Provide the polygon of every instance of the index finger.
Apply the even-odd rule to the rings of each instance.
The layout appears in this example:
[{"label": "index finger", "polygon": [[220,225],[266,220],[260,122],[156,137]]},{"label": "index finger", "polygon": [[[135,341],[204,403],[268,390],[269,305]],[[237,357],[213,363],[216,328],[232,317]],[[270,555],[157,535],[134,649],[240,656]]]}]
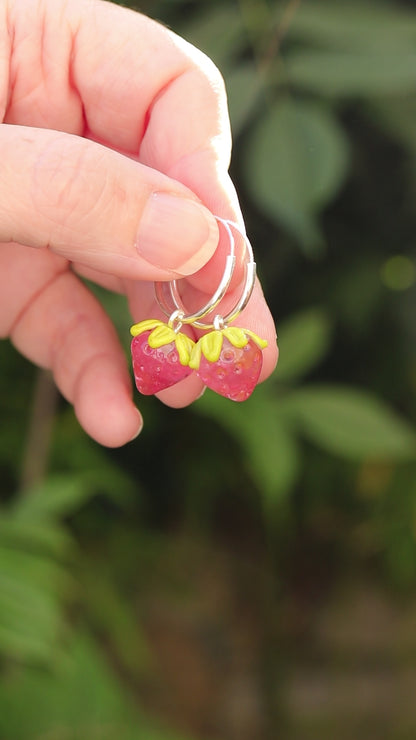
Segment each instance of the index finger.
[{"label": "index finger", "polygon": [[[138,13],[98,1],[83,7],[82,20],[75,37],[72,76],[83,102],[88,135],[137,157],[141,162],[166,174],[189,187],[214,214],[243,223],[235,191],[227,172],[231,153],[231,135],[224,84],[218,69],[204,54],[158,23]],[[194,279],[200,289],[211,290],[224,263],[224,255],[229,247],[223,238],[216,253],[209,263]],[[241,279],[242,273],[237,269],[234,283]]]}]

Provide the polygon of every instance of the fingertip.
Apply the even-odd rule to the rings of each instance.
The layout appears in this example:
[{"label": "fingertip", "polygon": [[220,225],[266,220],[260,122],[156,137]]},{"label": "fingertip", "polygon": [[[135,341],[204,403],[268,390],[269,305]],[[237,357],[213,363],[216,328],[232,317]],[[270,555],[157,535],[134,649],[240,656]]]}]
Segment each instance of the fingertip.
[{"label": "fingertip", "polygon": [[137,408],[138,407],[134,407],[136,412],[137,412],[137,427],[131,438],[127,441],[132,442],[141,434],[144,425],[143,418],[140,412]]},{"label": "fingertip", "polygon": [[143,425],[143,420],[141,414],[132,401],[129,388],[110,358],[98,358],[86,368],[78,382],[74,399],[75,413],[81,425],[90,436],[101,445],[112,448],[120,447],[134,440],[141,432]]}]

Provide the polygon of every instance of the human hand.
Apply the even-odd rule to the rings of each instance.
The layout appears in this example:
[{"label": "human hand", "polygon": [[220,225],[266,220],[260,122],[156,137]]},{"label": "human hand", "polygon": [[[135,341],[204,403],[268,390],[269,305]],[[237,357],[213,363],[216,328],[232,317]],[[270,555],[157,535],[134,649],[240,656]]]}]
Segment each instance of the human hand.
[{"label": "human hand", "polygon": [[[222,273],[227,244],[210,212],[243,223],[236,196],[227,172],[230,153],[230,135],[224,90],[219,73],[205,56],[160,25],[142,15],[99,0],[43,0],[0,0],[0,108],[3,124],[0,128],[0,336],[9,337],[21,353],[40,366],[51,369],[60,392],[73,404],[80,423],[93,438],[107,446],[120,446],[136,436],[143,423],[131,397],[131,383],[123,351],[108,316],[80,279],[80,275],[127,295],[134,321],[162,316],[154,299],[152,282],[188,276],[188,294],[214,291]],[[240,324],[267,339],[261,380],[268,376],[276,364],[277,352],[273,322],[258,283]],[[167,404],[178,407],[188,404],[202,392],[202,384],[194,374],[158,396]],[[236,270],[236,282],[242,278],[242,267]]]}]

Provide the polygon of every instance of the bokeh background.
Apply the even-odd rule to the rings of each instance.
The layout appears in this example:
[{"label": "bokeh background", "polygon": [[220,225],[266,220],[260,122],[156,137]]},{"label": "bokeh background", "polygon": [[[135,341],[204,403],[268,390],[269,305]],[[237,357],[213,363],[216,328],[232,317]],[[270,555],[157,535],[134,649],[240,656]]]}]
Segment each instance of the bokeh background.
[{"label": "bokeh background", "polygon": [[[87,438],[46,374],[35,370],[6,342],[0,343],[0,740],[313,740],[411,739],[416,735],[416,179],[416,10],[413,3],[383,0],[141,0],[139,9],[164,23],[212,56],[226,79],[234,139],[233,172],[264,287],[278,326],[281,358],[276,374],[245,404],[235,405],[209,392],[189,410],[171,411],[152,398],[140,400],[146,423],[142,438],[118,451],[105,450]],[[114,319],[127,350],[130,319],[122,298],[95,289]]]}]

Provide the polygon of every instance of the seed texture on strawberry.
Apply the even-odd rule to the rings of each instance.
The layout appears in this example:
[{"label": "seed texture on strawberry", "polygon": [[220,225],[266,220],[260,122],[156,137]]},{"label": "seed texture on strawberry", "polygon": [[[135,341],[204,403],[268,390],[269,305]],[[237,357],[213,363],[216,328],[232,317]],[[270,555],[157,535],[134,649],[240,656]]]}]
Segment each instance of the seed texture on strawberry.
[{"label": "seed texture on strawberry", "polygon": [[231,400],[240,402],[247,400],[253,391],[258,381],[262,366],[262,350],[267,346],[267,342],[259,337],[251,331],[234,327],[230,327],[220,330],[215,330],[203,336],[194,347],[189,364],[196,372],[205,385],[219,394]]},{"label": "seed texture on strawberry", "polygon": [[190,338],[180,332],[176,332],[166,324],[157,320],[146,320],[131,327],[130,331],[133,336],[131,348],[134,376],[137,389],[144,395],[152,395],[173,385],[191,374],[192,370],[189,366],[189,362],[192,350],[195,344]]}]

